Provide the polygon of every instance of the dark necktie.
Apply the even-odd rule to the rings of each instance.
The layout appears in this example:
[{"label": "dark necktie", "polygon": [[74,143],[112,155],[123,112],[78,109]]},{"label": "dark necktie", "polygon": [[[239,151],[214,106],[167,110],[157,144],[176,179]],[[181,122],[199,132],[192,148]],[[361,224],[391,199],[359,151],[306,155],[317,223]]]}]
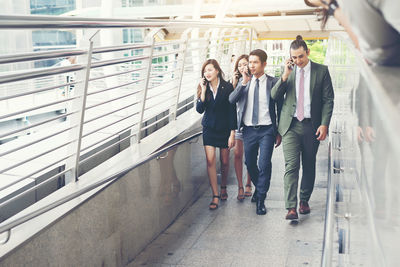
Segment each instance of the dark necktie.
[{"label": "dark necktie", "polygon": [[258,125],[258,121],[259,105],[259,79],[256,79],[256,84],[254,90],[253,106],[252,121],[252,125],[254,126]]}]

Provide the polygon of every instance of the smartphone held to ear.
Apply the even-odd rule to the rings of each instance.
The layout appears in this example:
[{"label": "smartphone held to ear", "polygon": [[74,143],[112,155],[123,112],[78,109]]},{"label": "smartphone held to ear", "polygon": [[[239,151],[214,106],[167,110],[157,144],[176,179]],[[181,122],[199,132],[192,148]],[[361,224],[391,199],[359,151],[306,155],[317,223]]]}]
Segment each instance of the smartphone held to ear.
[{"label": "smartphone held to ear", "polygon": [[206,78],[203,76],[202,79],[202,83],[205,87],[206,86],[208,82]]},{"label": "smartphone held to ear", "polygon": [[251,75],[251,72],[249,67],[247,65],[247,74],[250,78]]},{"label": "smartphone held to ear", "polygon": [[291,58],[289,62],[289,67],[288,65],[289,69],[293,70],[295,64],[292,58]]}]

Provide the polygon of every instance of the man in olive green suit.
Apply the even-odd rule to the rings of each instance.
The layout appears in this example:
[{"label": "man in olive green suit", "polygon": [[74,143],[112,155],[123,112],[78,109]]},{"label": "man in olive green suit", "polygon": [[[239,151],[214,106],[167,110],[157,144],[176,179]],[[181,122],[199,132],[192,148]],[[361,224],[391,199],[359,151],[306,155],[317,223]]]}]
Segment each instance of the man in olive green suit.
[{"label": "man in olive green suit", "polygon": [[285,206],[288,211],[285,219],[292,220],[298,219],[297,209],[297,196],[300,162],[301,156],[303,173],[301,183],[299,212],[302,214],[310,213],[310,208],[308,202],[310,198],[314,187],[316,155],[320,141],[326,138],[333,109],[334,94],[330,76],[327,66],[315,63],[309,60],[308,56],[310,52],[302,38],[299,36],[292,43],[290,47],[291,58],[286,61],[284,73],[272,89],[271,96],[275,101],[284,95],[284,100],[278,127],[278,132],[282,137],[283,149],[285,160],[284,189],[285,193]]}]

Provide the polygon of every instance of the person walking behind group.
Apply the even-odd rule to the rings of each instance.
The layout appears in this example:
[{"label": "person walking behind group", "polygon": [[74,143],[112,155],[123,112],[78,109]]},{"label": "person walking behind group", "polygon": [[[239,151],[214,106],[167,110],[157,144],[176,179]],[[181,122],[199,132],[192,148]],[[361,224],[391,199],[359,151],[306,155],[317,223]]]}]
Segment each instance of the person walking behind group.
[{"label": "person walking behind group", "polygon": [[344,27],[355,46],[361,53],[368,63],[381,65],[394,66],[400,66],[400,20],[398,14],[400,10],[400,1],[396,0],[381,0],[377,1],[365,0],[352,1],[328,0],[304,0],[305,4],[311,7],[321,7],[320,11],[322,23],[321,27],[323,30],[330,15],[335,17],[339,24]]},{"label": "person walking behind group", "polygon": [[300,214],[306,214],[310,213],[310,208],[308,202],[311,196],[313,190],[315,179],[315,170],[316,156],[320,141],[326,138],[333,110],[334,102],[334,94],[330,74],[327,66],[315,63],[308,58],[310,51],[301,36],[297,36],[295,41],[291,43],[290,48],[291,58],[286,60],[284,72],[282,76],[272,89],[271,95],[273,99],[278,99],[284,96],[284,100],[278,130],[282,138],[283,149],[285,161],[284,187],[285,199],[285,206],[288,211],[285,219],[292,220],[298,219],[297,208],[297,196],[300,161],[301,157],[303,171],[301,183],[300,196],[300,206],[299,210]]},{"label": "person walking behind group", "polygon": [[[240,124],[235,132],[235,140],[234,161],[234,165],[237,179],[238,183],[238,194],[237,198],[240,202],[246,197],[252,196],[252,188],[250,175],[247,171],[247,179],[245,191],[243,185],[243,155],[244,151],[243,144],[243,135],[241,127],[240,128]],[[248,73],[248,62],[249,56],[244,54],[239,56],[235,64],[233,73],[234,73],[232,81],[233,88],[236,88],[238,81],[243,77],[244,73]],[[239,114],[240,108],[237,104],[237,111]]]},{"label": "person walking behind group", "polygon": [[[226,200],[228,196],[226,188],[229,165],[229,149],[235,146],[235,131],[237,122],[236,113],[236,106],[228,101],[229,95],[233,90],[232,85],[223,79],[223,73],[218,63],[215,59],[209,59],[203,64],[201,73],[202,77],[197,89],[197,96],[196,109],[200,114],[205,113],[202,120],[203,132],[203,142],[207,164],[207,169],[213,196],[212,201],[209,205],[209,209],[214,210],[218,208],[219,203],[219,199]],[[218,194],[218,188],[216,168],[216,147],[220,148],[221,174],[221,195]]]},{"label": "person walking behind group", "polygon": [[[256,214],[261,215],[266,215],[266,210],[264,202],[269,189],[272,167],[271,159],[275,141],[278,147],[280,143],[280,135],[277,136],[277,120],[276,109],[279,117],[280,106],[270,97],[271,89],[278,79],[267,75],[264,72],[266,64],[267,56],[266,52],[260,49],[256,49],[251,52],[249,56],[249,66],[252,76],[245,73],[238,83],[236,88],[229,97],[230,103],[238,103],[239,110],[238,117],[238,126],[243,126],[243,133],[245,156],[245,162],[253,182],[256,186],[256,210]],[[258,153],[259,154],[258,165],[257,163]]]}]

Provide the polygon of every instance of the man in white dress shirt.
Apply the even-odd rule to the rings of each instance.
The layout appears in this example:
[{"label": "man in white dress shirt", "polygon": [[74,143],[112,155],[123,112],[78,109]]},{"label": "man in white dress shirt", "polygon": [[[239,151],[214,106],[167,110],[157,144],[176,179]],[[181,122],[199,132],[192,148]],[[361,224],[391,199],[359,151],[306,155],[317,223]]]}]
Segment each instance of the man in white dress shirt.
[{"label": "man in white dress shirt", "polygon": [[277,78],[266,75],[264,71],[266,64],[267,56],[266,52],[260,49],[256,49],[251,52],[249,56],[249,67],[251,75],[244,75],[239,81],[236,88],[229,96],[229,102],[237,104],[239,110],[238,115],[238,128],[243,127],[243,136],[245,155],[245,162],[253,183],[257,187],[254,194],[256,203],[256,214],[261,215],[267,214],[264,202],[270,185],[272,165],[271,160],[275,141],[278,147],[280,143],[280,137],[277,133],[277,114],[280,110],[280,101],[274,101],[271,97],[271,90],[273,86],[277,81]]}]

